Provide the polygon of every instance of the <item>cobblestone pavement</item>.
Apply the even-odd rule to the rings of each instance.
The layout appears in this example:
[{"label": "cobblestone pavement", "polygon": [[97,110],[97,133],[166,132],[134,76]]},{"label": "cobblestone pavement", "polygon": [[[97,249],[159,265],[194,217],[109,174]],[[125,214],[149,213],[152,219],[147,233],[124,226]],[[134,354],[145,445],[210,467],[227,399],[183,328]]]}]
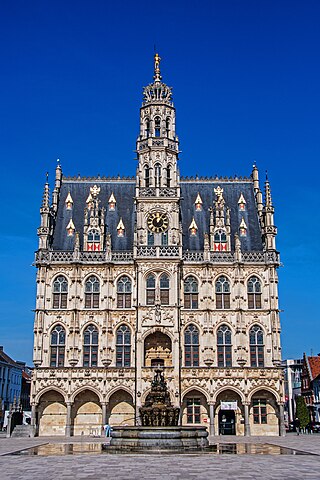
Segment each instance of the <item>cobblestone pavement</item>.
[{"label": "cobblestone pavement", "polygon": [[179,479],[183,480],[196,479],[239,480],[250,479],[320,479],[320,435],[288,435],[284,437],[256,437],[246,438],[224,436],[211,438],[211,443],[219,442],[228,443],[268,443],[304,451],[311,455],[235,455],[193,454],[174,455],[128,454],[124,455],[106,454],[86,454],[59,456],[26,456],[4,455],[18,450],[46,443],[100,442],[103,440],[90,438],[80,439],[73,438],[69,440],[45,437],[30,439],[0,439],[0,479],[13,480],[52,480],[76,480],[80,479],[97,480],[111,478],[118,480],[168,480]]}]

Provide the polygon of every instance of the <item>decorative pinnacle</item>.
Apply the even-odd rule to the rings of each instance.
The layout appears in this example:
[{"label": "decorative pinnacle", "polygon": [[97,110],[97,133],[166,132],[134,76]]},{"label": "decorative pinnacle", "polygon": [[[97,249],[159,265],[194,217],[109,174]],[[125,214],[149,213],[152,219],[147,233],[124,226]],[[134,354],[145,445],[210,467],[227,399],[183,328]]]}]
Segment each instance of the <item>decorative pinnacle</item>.
[{"label": "decorative pinnacle", "polygon": [[160,72],[160,63],[161,59],[158,53],[155,53],[154,58],[154,80],[160,82],[162,78]]},{"label": "decorative pinnacle", "polygon": [[265,190],[265,202],[266,206],[272,206],[272,201],[270,185],[268,178],[267,171],[266,172]]}]

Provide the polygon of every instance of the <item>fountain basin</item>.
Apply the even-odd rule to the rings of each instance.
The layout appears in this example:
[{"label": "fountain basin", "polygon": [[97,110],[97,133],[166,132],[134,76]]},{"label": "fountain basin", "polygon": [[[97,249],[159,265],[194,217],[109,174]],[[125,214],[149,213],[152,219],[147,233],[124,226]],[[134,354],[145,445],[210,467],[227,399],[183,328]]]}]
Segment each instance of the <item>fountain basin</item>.
[{"label": "fountain basin", "polygon": [[160,427],[136,426],[138,427],[130,426],[117,426],[112,429],[110,445],[107,450],[114,451],[138,452],[151,453],[157,451],[166,451],[168,452],[176,450],[189,451],[196,451],[203,450],[209,447],[208,437],[208,433],[205,426],[166,426]]}]

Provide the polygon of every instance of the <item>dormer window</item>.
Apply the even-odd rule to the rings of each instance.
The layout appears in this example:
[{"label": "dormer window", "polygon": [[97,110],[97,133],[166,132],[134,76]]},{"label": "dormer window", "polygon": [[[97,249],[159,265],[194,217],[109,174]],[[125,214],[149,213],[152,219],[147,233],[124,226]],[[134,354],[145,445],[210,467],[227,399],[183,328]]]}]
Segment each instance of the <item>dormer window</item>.
[{"label": "dormer window", "polygon": [[241,237],[246,237],[247,233],[247,226],[245,222],[244,218],[242,218],[239,228],[239,232]]},{"label": "dormer window", "polygon": [[242,193],[241,194],[238,201],[239,210],[244,211],[246,210],[246,201]]},{"label": "dormer window", "polygon": [[216,231],[214,235],[214,251],[222,252],[227,251],[227,238],[226,233],[224,230],[220,229],[221,230]]},{"label": "dormer window", "polygon": [[90,251],[100,251],[100,238],[101,240],[100,232],[96,229],[92,229],[88,231],[87,238],[87,250]]},{"label": "dormer window", "polygon": [[67,232],[68,237],[69,236],[73,236],[73,235],[75,231],[75,227],[73,222],[71,218],[66,228]]},{"label": "dormer window", "polygon": [[68,210],[72,210],[73,205],[73,201],[70,193],[69,191],[65,201],[66,209]]},{"label": "dormer window", "polygon": [[117,233],[118,237],[124,237],[125,233],[125,228],[121,217],[117,227]]},{"label": "dormer window", "polygon": [[197,234],[197,232],[198,228],[194,218],[193,218],[191,223],[189,227],[189,231],[191,236],[196,236]]},{"label": "dormer window", "polygon": [[202,202],[203,204],[201,197],[199,193],[198,192],[195,202],[195,210],[197,211],[201,211],[202,209]]},{"label": "dormer window", "polygon": [[111,193],[108,203],[109,205],[109,211],[114,211],[116,206],[116,200],[113,193]]},{"label": "dormer window", "polygon": [[156,137],[160,137],[161,124],[161,120],[160,117],[155,117],[154,121],[155,123],[155,135]]}]

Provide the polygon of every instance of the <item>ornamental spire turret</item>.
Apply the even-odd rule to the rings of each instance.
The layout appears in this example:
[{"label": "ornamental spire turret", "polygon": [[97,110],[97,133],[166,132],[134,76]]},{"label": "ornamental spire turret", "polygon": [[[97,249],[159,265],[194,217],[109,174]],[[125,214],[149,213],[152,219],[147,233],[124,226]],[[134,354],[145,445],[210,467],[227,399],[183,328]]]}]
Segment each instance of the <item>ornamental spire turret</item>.
[{"label": "ornamental spire turret", "polygon": [[49,245],[50,223],[50,195],[48,179],[48,173],[46,173],[46,180],[43,193],[42,204],[40,210],[41,220],[41,224],[37,231],[39,238],[39,249],[48,249]]},{"label": "ornamental spire turret", "polygon": [[58,160],[57,158],[57,165],[55,175],[55,185],[52,196],[52,209],[54,213],[56,213],[58,208],[58,201],[60,192],[62,177],[62,171],[59,158]]},{"label": "ornamental spire turret", "polygon": [[275,241],[275,237],[277,233],[277,229],[274,224],[274,208],[272,204],[272,200],[270,184],[266,173],[265,190],[265,202],[263,210],[263,214],[264,224],[263,230],[266,250],[275,250],[276,248]]}]

